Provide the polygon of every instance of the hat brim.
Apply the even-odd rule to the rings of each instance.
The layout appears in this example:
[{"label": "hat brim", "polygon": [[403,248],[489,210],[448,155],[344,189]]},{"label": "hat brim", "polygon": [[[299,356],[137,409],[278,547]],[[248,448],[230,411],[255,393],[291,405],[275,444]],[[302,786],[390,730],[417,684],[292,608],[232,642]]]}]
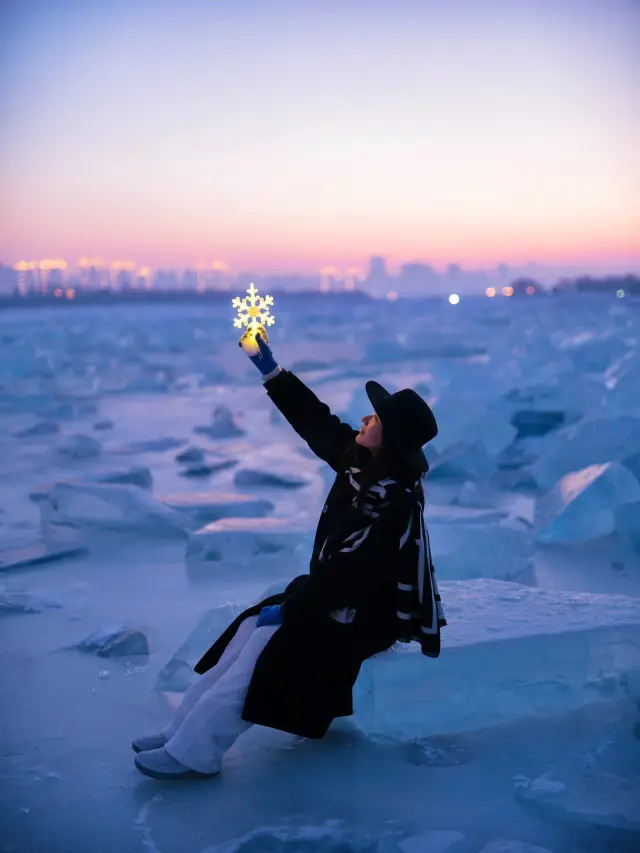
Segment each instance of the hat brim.
[{"label": "hat brim", "polygon": [[[371,380],[366,382],[365,386],[365,390],[374,410],[379,416],[384,425],[383,419],[379,410],[384,400],[390,396],[389,392],[380,384],[375,381]],[[422,473],[426,473],[429,469],[429,465],[426,457],[422,449],[408,453],[403,453],[400,448],[394,448],[405,461]]]},{"label": "hat brim", "polygon": [[365,383],[365,390],[370,401],[375,411],[379,414],[378,410],[383,400],[390,396],[389,392],[381,385],[375,381],[371,380]]}]

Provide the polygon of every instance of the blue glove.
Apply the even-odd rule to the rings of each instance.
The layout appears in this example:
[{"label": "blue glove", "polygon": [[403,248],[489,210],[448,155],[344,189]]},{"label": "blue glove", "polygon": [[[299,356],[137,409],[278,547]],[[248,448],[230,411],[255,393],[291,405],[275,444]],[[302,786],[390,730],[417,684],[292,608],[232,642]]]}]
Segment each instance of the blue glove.
[{"label": "blue glove", "polygon": [[[249,356],[250,361],[256,366],[263,376],[269,374],[279,366],[274,358],[271,350],[267,343],[262,339],[259,333],[256,333],[255,338],[259,348],[260,352],[254,356]],[[241,346],[241,342],[238,342],[238,346]]]},{"label": "blue glove", "polygon": [[260,627],[270,625],[278,625],[282,624],[282,620],[280,612],[280,605],[276,605],[272,606],[263,607],[260,613],[256,627]]}]

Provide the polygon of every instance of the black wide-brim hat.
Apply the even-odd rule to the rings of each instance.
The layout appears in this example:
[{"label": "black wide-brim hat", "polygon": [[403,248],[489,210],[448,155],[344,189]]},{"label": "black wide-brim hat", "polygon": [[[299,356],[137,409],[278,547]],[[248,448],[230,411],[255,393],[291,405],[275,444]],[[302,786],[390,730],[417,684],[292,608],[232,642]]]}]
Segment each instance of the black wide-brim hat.
[{"label": "black wide-brim hat", "polygon": [[376,381],[368,381],[365,386],[366,393],[383,426],[383,441],[401,458],[423,474],[430,469],[422,447],[439,433],[435,417],[430,407],[422,397],[411,389],[404,389],[391,394]]}]

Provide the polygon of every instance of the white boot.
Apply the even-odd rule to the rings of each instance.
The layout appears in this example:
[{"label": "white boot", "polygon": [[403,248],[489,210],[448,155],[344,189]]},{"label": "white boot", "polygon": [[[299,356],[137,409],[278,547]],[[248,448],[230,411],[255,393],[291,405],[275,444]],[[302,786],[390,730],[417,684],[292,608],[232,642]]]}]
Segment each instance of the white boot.
[{"label": "white boot", "polygon": [[147,735],[137,738],[132,741],[132,749],[137,753],[150,750],[158,749],[163,747],[167,741],[167,737],[162,733]]},{"label": "white boot", "polygon": [[138,770],[148,776],[158,779],[202,779],[217,775],[217,773],[200,773],[182,764],[166,752],[165,747],[142,752],[134,759],[134,763]]}]

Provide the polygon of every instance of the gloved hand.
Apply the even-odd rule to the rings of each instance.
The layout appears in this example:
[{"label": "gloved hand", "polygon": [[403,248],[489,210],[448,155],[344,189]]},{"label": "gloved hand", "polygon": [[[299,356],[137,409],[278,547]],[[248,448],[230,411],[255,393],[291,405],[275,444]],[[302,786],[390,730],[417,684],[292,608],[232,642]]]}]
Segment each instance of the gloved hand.
[{"label": "gloved hand", "polygon": [[278,625],[282,624],[282,620],[280,612],[280,606],[278,605],[263,607],[260,613],[256,626],[259,627],[269,625]]},{"label": "gloved hand", "polygon": [[[263,340],[259,333],[256,333],[255,340],[258,345],[260,352],[254,356],[249,356],[251,362],[256,366],[263,376],[275,370],[279,366],[274,358],[271,350],[267,343]],[[237,345],[242,348],[242,344],[240,340]]]}]

